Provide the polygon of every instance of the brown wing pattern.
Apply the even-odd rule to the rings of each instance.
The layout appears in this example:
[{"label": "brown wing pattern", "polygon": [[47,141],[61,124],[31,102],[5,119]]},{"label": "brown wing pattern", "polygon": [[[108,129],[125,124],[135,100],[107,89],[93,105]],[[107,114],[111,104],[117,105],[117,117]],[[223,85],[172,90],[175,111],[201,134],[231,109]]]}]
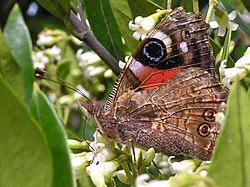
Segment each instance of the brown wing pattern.
[{"label": "brown wing pattern", "polygon": [[[142,86],[143,82],[147,77],[151,77],[153,73],[163,72],[172,68],[180,67],[201,66],[212,74],[214,74],[213,70],[214,66],[214,59],[210,45],[208,41],[208,25],[204,22],[201,13],[186,13],[183,8],[179,7],[166,16],[147,37],[147,38],[143,40],[134,52],[123,71],[120,75],[104,107],[106,111],[112,108],[112,105],[116,102],[120,95],[129,88],[131,89],[135,89]],[[162,41],[165,48],[166,54],[160,62],[152,62],[145,58],[141,52],[148,43],[150,39],[158,39]],[[144,67],[148,65],[148,69]],[[161,82],[165,82],[164,78]]]},{"label": "brown wing pattern", "polygon": [[[171,155],[184,155],[206,160],[210,158],[219,130],[219,126],[215,121],[215,114],[222,111],[221,103],[226,102],[227,96],[227,92],[216,79],[214,75],[214,59],[211,48],[208,42],[208,26],[203,20],[201,14],[197,13],[186,13],[182,8],[178,8],[166,16],[161,22],[138,47],[131,57],[124,70],[119,77],[103,109],[98,108],[92,104],[83,106],[93,115],[97,127],[102,134],[122,143],[132,142],[139,146],[146,148],[154,147],[156,151],[166,152]],[[153,48],[161,48],[161,56],[154,59],[155,55],[150,52],[160,52]]]},{"label": "brown wing pattern", "polygon": [[[203,159],[208,159],[212,152],[219,129],[218,125],[215,121],[215,114],[222,111],[221,103],[226,102],[227,94],[225,90],[211,74],[199,67],[191,67],[186,69],[169,81],[154,89],[148,90],[135,91],[130,89],[120,96],[111,111],[107,113],[99,119],[100,124],[104,127],[103,131],[108,133],[109,136],[121,142],[125,143],[131,140],[139,146],[147,148],[154,147],[157,151],[161,151],[176,155],[187,155]],[[106,122],[117,124],[112,126],[113,132],[109,131],[105,126]],[[110,121],[110,117],[114,119]]]}]

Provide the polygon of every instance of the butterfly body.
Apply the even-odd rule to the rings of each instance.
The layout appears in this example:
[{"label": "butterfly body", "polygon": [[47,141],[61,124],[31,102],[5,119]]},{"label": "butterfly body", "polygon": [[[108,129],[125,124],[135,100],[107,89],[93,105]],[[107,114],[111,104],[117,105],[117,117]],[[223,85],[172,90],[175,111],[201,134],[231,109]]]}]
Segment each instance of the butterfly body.
[{"label": "butterfly body", "polygon": [[194,157],[205,160],[209,159],[213,150],[220,126],[215,122],[215,114],[223,111],[221,103],[226,102],[227,92],[220,84],[215,77],[213,72],[214,64],[214,58],[212,54],[211,46],[209,45],[207,33],[208,27],[199,13],[187,13],[181,8],[177,8],[164,18],[158,26],[141,43],[135,51],[117,81],[105,105],[101,107],[93,104],[81,104],[93,117],[98,129],[102,134],[115,140],[121,143],[130,143],[147,149],[152,147],[159,152],[164,152],[171,155],[182,155]]}]

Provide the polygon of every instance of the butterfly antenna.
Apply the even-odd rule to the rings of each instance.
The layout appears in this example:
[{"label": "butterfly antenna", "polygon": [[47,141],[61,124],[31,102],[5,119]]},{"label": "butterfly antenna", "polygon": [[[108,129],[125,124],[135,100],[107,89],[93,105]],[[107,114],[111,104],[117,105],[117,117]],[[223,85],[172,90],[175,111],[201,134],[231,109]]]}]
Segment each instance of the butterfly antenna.
[{"label": "butterfly antenna", "polygon": [[162,175],[162,174],[159,168],[155,162],[154,159],[152,162],[157,171],[158,171],[159,175],[163,176]]},{"label": "butterfly antenna", "polygon": [[[91,102],[91,100],[80,90],[76,88],[75,87],[74,85],[68,82],[67,82],[61,78],[55,75],[51,74],[44,70],[40,68],[36,68],[35,75],[36,78],[48,80],[52,82],[56,83],[60,85],[62,85],[76,92],[81,95],[89,102]],[[54,78],[56,79],[53,79]]]},{"label": "butterfly antenna", "polygon": [[83,132],[83,139],[87,144],[89,147],[89,149],[90,147],[93,151],[94,149],[89,143],[85,136],[86,134],[86,125],[87,117],[84,118]]}]

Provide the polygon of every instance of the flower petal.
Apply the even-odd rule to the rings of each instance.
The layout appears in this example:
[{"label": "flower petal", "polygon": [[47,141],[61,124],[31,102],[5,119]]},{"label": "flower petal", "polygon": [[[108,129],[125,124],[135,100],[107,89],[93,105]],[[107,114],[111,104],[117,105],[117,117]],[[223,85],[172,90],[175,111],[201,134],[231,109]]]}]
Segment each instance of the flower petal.
[{"label": "flower petal", "polygon": [[133,36],[133,38],[137,39],[135,40],[140,40],[140,39],[142,35],[143,34],[138,31],[137,31],[135,32],[134,32],[132,36]]},{"label": "flower petal", "polygon": [[231,20],[231,21],[235,19],[237,15],[237,13],[234,9],[228,16],[229,20]]},{"label": "flower petal", "polygon": [[239,25],[233,22],[229,22],[230,28],[231,26],[232,31],[236,31],[238,29]]},{"label": "flower petal", "polygon": [[140,23],[143,19],[143,17],[142,16],[138,16],[135,18],[135,22],[134,20],[135,24],[141,25],[140,24]]},{"label": "flower petal", "polygon": [[218,30],[218,36],[224,37],[223,36],[225,35],[226,31],[226,26],[220,26]]},{"label": "flower petal", "polygon": [[133,21],[129,21],[128,27],[130,28],[128,29],[132,29],[130,30],[135,31],[139,29],[140,27],[140,25],[136,24],[133,23]]},{"label": "flower petal", "polygon": [[249,53],[243,56],[238,60],[237,61],[236,60],[235,67],[243,67],[245,65],[250,65],[250,54]]},{"label": "flower petal", "polygon": [[210,27],[214,29],[218,28],[219,27],[219,23],[218,25],[217,21],[212,21],[210,22],[209,23]]},{"label": "flower petal", "polygon": [[148,32],[152,30],[156,24],[156,21],[151,17],[150,17],[143,19],[140,23],[140,24],[142,28],[145,32]]},{"label": "flower petal", "polygon": [[224,76],[225,74],[226,64],[226,60],[223,60],[220,65],[219,69],[220,75]]}]

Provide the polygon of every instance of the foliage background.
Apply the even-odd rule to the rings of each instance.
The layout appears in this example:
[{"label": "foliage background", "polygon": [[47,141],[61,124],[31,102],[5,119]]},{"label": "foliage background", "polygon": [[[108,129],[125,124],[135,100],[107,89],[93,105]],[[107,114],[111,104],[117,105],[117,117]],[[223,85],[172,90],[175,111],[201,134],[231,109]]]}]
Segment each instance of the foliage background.
[{"label": "foliage background", "polygon": [[[88,66],[81,67],[76,56],[77,50],[81,48],[86,52],[92,49],[84,43],[78,45],[73,42],[71,34],[72,29],[69,18],[71,10],[77,11],[77,2],[73,0],[54,1],[40,0],[36,2],[28,0],[16,1],[0,1],[0,101],[1,105],[0,112],[0,186],[77,186],[92,186],[91,180],[85,175],[85,181],[76,182],[70,160],[70,151],[66,143],[67,138],[75,139],[81,141],[85,139],[92,140],[92,134],[95,130],[93,124],[84,118],[75,103],[80,98],[75,96],[75,92],[66,89],[64,85],[57,85],[47,81],[34,79],[35,72],[33,66],[32,54],[36,53],[41,50],[52,47],[52,45],[46,45],[42,48],[36,44],[39,33],[47,29],[60,31],[57,36],[61,36],[53,44],[58,45],[61,50],[61,60],[53,60],[46,66],[46,70],[55,75],[60,77],[74,85],[82,85],[93,100],[99,100],[106,99],[115,81],[115,74],[110,72],[108,66],[100,59]],[[226,127],[221,135],[209,169],[209,175],[219,186],[250,186],[250,170],[249,131],[250,126],[249,109],[250,104],[249,93],[249,76],[244,79],[230,90],[229,104],[226,121]],[[91,1],[83,0],[85,11],[91,28],[95,36],[117,61],[122,60],[134,50],[138,42],[132,38],[132,33],[127,26],[128,22],[139,15],[147,16],[155,12],[157,8],[166,7],[166,2],[162,0],[149,1],[143,0],[128,0],[124,1],[110,0],[97,0]],[[234,62],[242,56],[249,45],[250,31],[249,17],[250,5],[247,0],[221,0],[218,5],[229,14],[233,9],[237,11],[239,16],[235,20],[240,26],[237,32],[233,33],[232,38],[235,42],[235,47],[229,58],[230,65],[233,66]],[[210,36],[215,55],[217,55],[224,43],[225,39],[217,36],[215,32],[211,31]],[[193,11],[192,5],[196,1],[185,0],[181,1],[173,1],[172,7],[183,5],[186,11]],[[205,15],[208,8],[208,1],[199,1],[199,9]],[[33,14],[31,10],[32,6],[38,10]],[[99,71],[93,73],[93,69]]]}]

